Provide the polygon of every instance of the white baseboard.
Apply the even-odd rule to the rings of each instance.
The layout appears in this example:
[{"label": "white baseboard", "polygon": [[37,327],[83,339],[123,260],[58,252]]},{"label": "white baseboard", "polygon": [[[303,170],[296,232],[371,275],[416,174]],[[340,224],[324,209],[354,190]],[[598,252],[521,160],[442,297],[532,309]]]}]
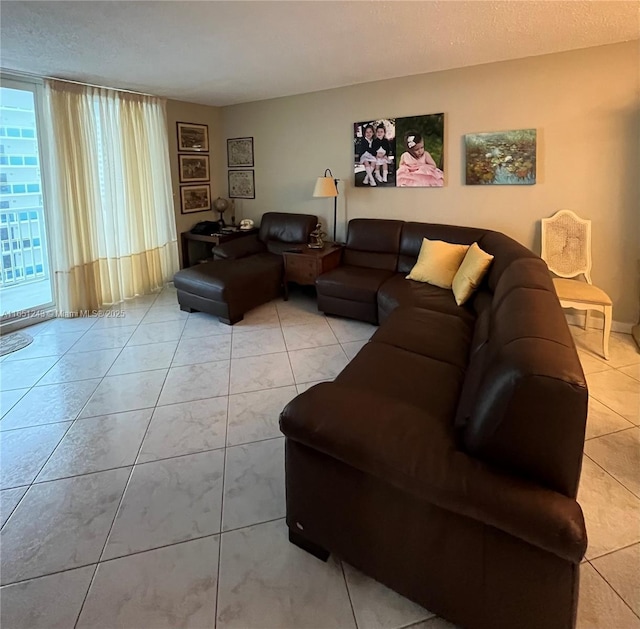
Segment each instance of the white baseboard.
[{"label": "white baseboard", "polygon": [[[593,329],[602,330],[604,321],[603,317],[598,312],[591,312],[589,319],[589,329]],[[615,321],[612,321],[612,331],[620,333],[631,334],[634,324],[630,323]],[[567,321],[570,325],[575,325],[581,328],[584,326],[584,313],[565,313]]]}]

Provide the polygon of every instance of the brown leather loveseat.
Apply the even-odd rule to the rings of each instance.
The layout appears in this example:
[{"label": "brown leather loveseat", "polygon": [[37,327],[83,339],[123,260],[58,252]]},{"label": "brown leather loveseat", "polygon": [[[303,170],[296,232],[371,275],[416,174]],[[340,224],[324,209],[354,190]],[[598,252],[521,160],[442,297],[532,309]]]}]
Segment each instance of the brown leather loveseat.
[{"label": "brown leather loveseat", "polygon": [[[322,558],[330,552],[435,613],[467,629],[572,629],[575,624],[579,568],[587,543],[584,519],[576,498],[581,466],[588,397],[584,376],[571,335],[543,260],[504,234],[488,230],[398,221],[356,219],[350,222],[342,266],[317,279],[318,305],[325,312],[382,324],[371,339],[333,382],[316,385],[294,399],[281,414],[281,428],[286,437],[287,522],[291,541]],[[463,244],[475,243],[496,258],[474,298],[460,308],[450,291],[405,279],[425,238]]]},{"label": "brown leather loveseat", "polygon": [[174,277],[178,301],[181,309],[188,312],[201,311],[217,316],[223,322],[231,325],[241,320],[246,312],[277,297],[281,293],[283,282],[283,264],[282,251],[296,245],[308,243],[310,234],[318,222],[317,216],[301,214],[270,212],[263,215],[258,233],[231,241],[215,248],[213,261],[179,271]]}]

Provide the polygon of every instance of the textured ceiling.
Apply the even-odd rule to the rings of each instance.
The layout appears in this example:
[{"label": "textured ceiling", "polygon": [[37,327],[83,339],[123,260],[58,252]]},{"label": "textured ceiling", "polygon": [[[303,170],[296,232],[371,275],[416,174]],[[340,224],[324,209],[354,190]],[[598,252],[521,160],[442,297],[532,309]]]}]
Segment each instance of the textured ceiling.
[{"label": "textured ceiling", "polygon": [[6,69],[145,92],[208,105],[227,105],[332,88],[352,84],[632,40],[640,38],[640,1],[574,0],[374,1],[227,1],[108,1],[2,1],[0,36],[0,64]]}]

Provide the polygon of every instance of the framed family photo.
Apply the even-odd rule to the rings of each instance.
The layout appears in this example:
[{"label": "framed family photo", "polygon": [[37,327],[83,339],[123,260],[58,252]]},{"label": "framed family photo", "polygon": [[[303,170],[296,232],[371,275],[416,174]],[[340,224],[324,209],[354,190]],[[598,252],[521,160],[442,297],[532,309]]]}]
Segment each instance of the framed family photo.
[{"label": "framed family photo", "polygon": [[255,199],[255,191],[254,170],[228,170],[228,178],[229,198],[251,199]]},{"label": "framed family photo", "polygon": [[177,122],[178,146],[178,151],[209,152],[208,125],[181,122]]},{"label": "framed family photo", "polygon": [[211,210],[211,199],[210,184],[204,185],[195,185],[181,186],[180,190],[181,200],[181,212],[185,214]]},{"label": "framed family photo", "polygon": [[208,182],[210,178],[209,155],[179,155],[179,175],[181,183],[202,182]]},{"label": "framed family photo", "polygon": [[253,141],[253,137],[245,137],[243,138],[235,138],[227,139],[227,159],[228,167],[254,167]]}]

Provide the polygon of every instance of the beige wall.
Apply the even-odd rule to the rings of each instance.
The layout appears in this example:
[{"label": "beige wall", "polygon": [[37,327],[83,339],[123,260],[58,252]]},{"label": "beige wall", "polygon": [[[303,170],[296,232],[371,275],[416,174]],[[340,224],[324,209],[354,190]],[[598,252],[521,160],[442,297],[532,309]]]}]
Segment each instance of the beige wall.
[{"label": "beige wall", "polygon": [[186,122],[208,125],[210,154],[211,195],[212,201],[219,196],[226,197],[226,181],[222,178],[227,176],[224,167],[226,163],[221,162],[221,147],[225,142],[221,133],[221,109],[179,101],[167,100],[167,119],[169,139],[169,148],[174,207],[178,237],[178,243],[180,248],[180,233],[189,230],[195,223],[205,220],[216,220],[220,217],[217,212],[211,211],[186,214],[181,214],[179,171],[178,172],[177,122]]},{"label": "beige wall", "polygon": [[[540,219],[566,207],[593,221],[593,278],[614,300],[614,320],[631,323],[638,320],[640,239],[639,47],[637,42],[627,43],[358,85],[326,91],[228,107],[220,110],[220,163],[223,167],[225,138],[240,136],[255,136],[256,199],[238,202],[236,216],[258,219],[266,211],[318,213],[331,231],[333,201],[311,197],[315,180],[328,166],[340,180],[339,225],[354,217],[383,217],[486,227],[503,231],[539,253],[540,244]],[[352,178],[352,122],[374,118],[413,115],[445,112],[445,158],[446,186],[441,189],[354,189]],[[533,127],[538,129],[538,174],[535,186],[464,186],[463,135],[468,133]],[[226,182],[218,179],[220,194],[226,194]],[[211,125],[218,121],[217,110],[211,109]]]}]

